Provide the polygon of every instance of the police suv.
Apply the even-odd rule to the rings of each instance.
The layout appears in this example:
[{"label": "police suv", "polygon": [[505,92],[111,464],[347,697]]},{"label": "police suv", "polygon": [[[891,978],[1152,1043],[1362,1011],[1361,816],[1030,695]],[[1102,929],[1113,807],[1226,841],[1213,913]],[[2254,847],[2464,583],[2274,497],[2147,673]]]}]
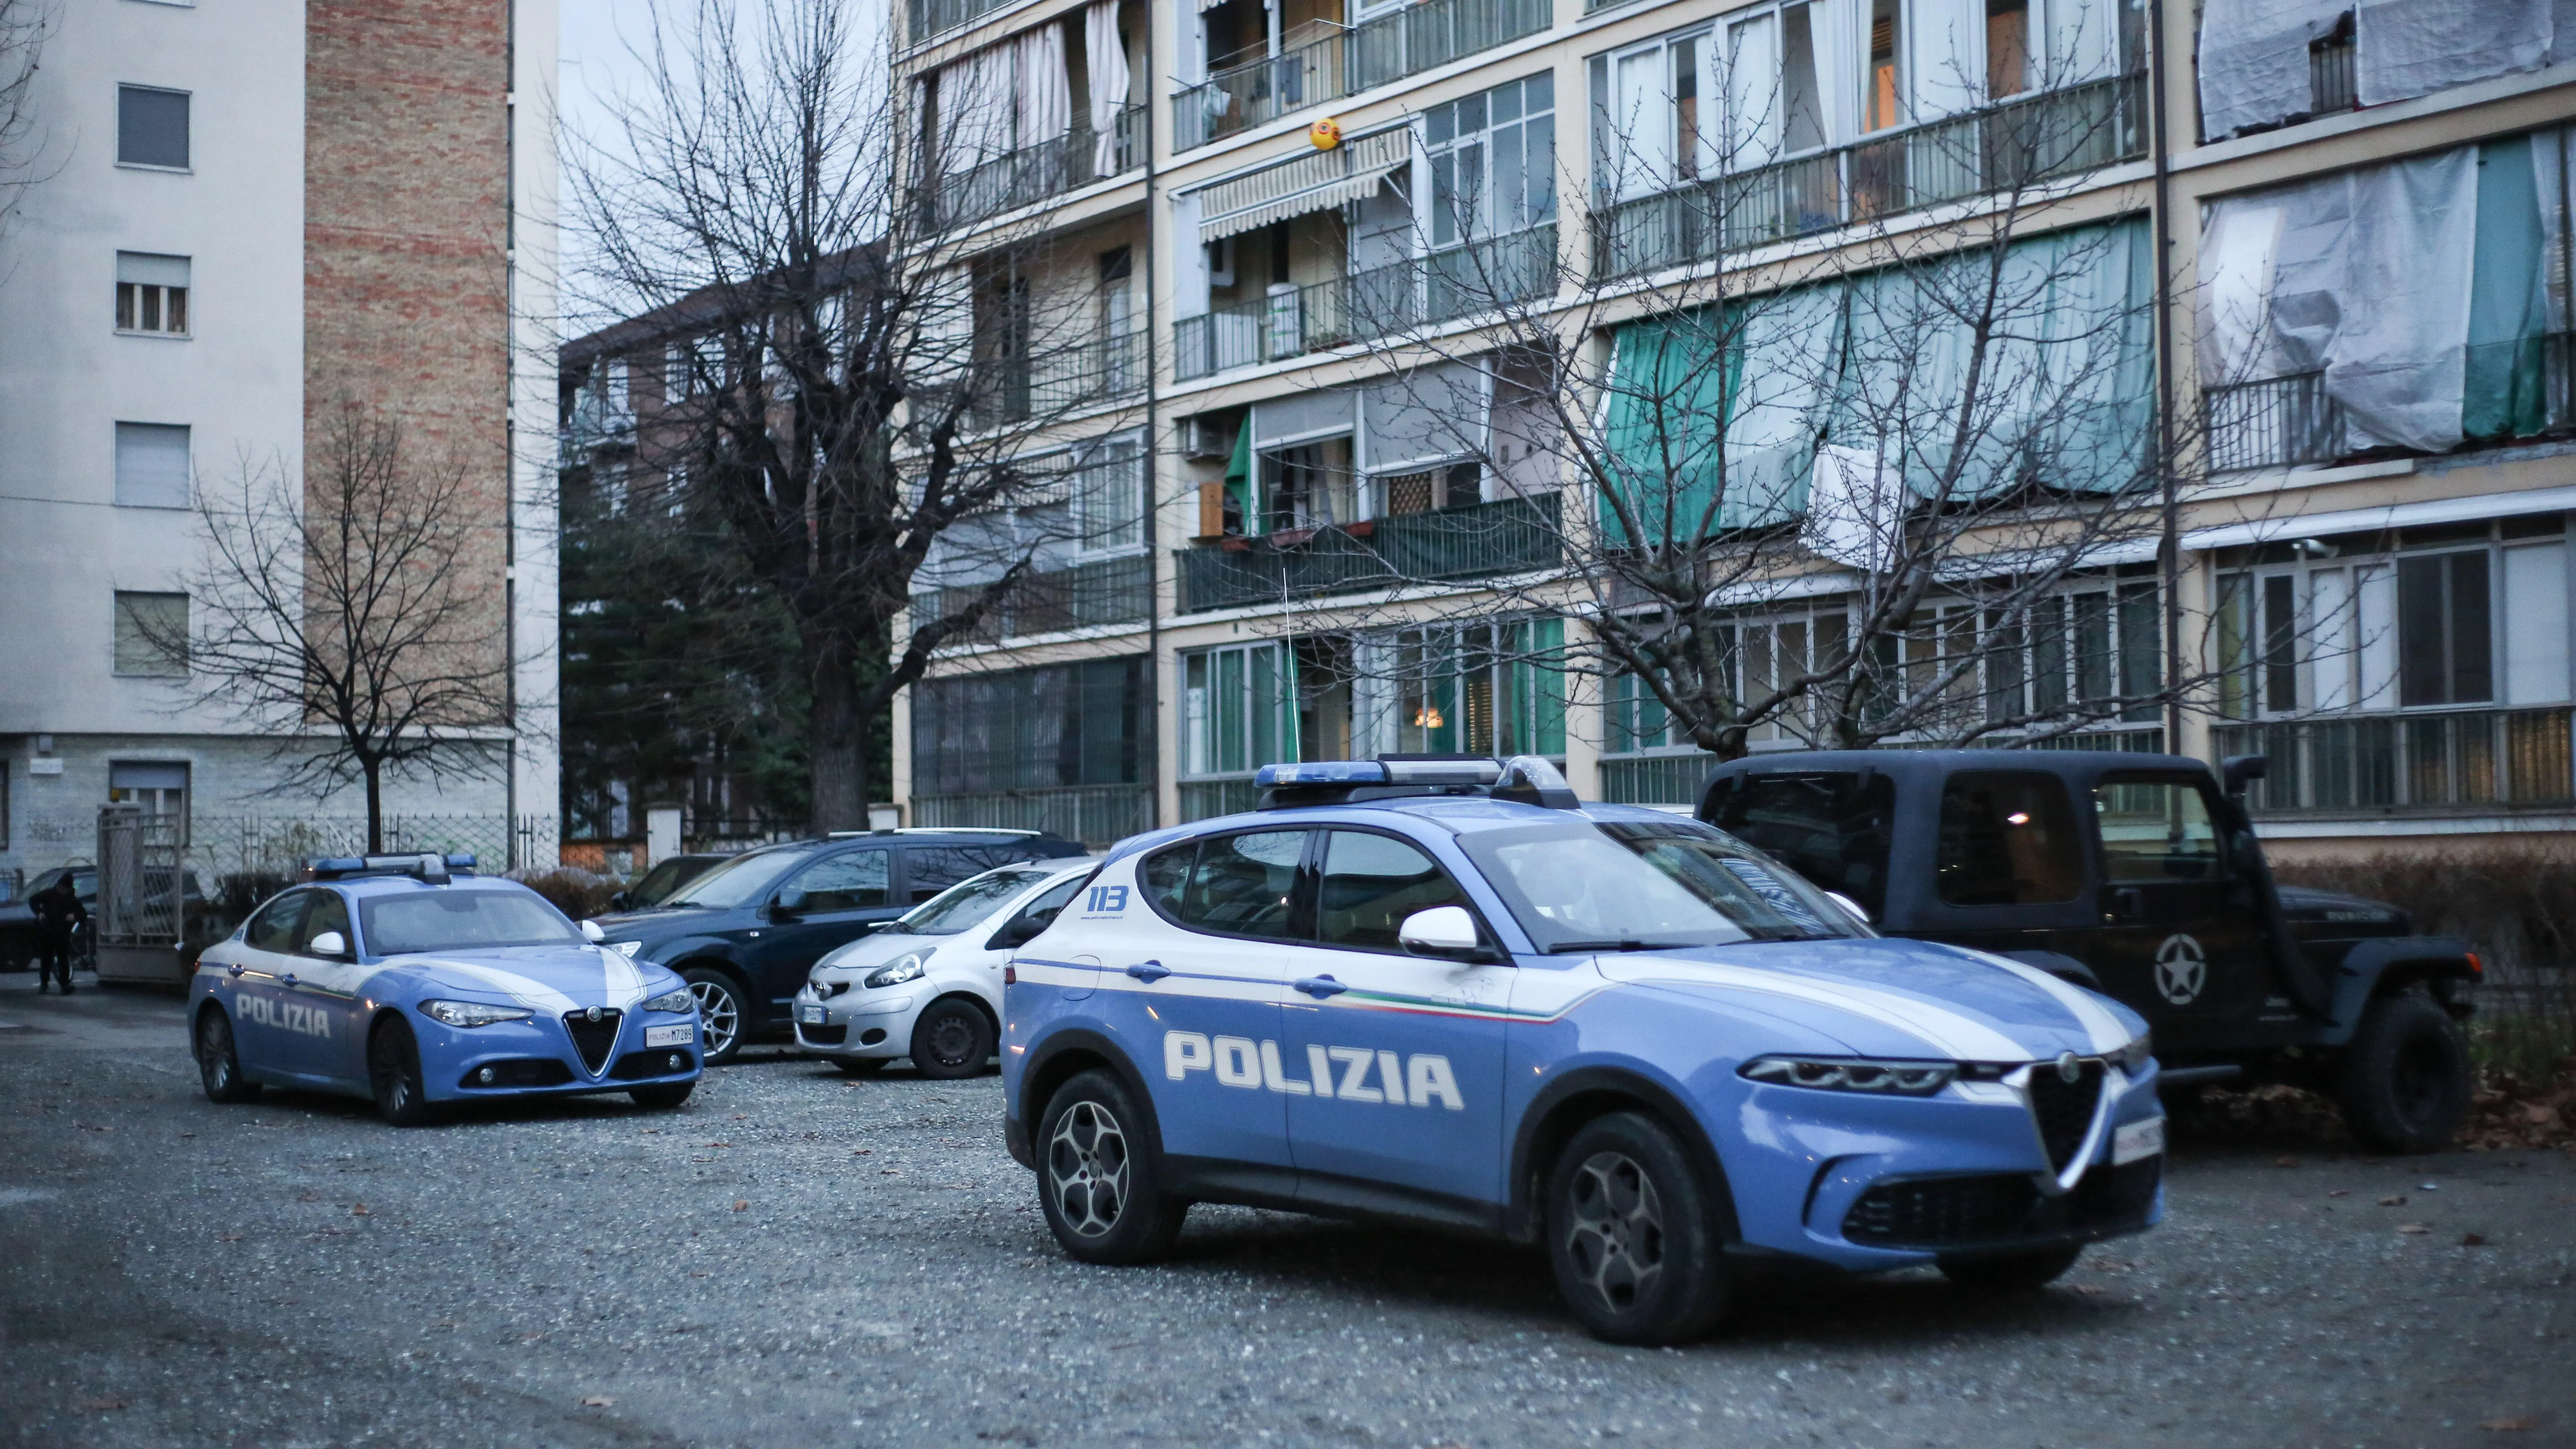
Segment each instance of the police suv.
[{"label": "police suv", "polygon": [[2027,965],[1959,947],[1877,938],[1853,908],[1708,825],[1641,808],[1579,803],[1546,760],[1385,759],[1265,767],[1260,810],[1130,839],[1010,965],[1002,1042],[1009,1148],[1039,1175],[1042,1210],[1062,1247],[1086,1262],[1139,1263],[1168,1250],[1194,1200],[1419,1221],[1546,1246],[1565,1301],[1598,1336],[1627,1343],[1682,1341],[1714,1326],[1746,1273],[1765,1266],[1867,1271],[1928,1264],[1971,1286],[2034,1287],[2064,1273],[2089,1242],[2150,1227],[2161,1217],[2162,1124],[2145,1027],[2127,1008]]}]

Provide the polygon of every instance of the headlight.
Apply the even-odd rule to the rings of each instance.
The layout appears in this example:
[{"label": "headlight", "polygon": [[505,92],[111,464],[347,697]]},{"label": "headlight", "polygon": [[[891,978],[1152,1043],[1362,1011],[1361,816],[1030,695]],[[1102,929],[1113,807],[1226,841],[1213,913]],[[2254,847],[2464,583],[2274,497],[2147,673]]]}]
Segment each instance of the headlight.
[{"label": "headlight", "polygon": [[641,1003],[641,1010],[681,1014],[693,1013],[697,1008],[696,1000],[688,988],[684,986],[650,998]]},{"label": "headlight", "polygon": [[530,1019],[533,1014],[531,1010],[467,1002],[434,1000],[421,1003],[418,1009],[425,1015],[452,1027],[470,1029],[500,1022]]},{"label": "headlight", "polygon": [[1740,1074],[1755,1081],[1819,1089],[1889,1095],[1927,1096],[1938,1092],[1958,1074],[1958,1065],[1950,1062],[1765,1056],[1746,1063],[1740,1070]]},{"label": "headlight", "polygon": [[916,980],[924,975],[926,964],[926,954],[915,952],[906,955],[867,976],[863,983],[870,988],[882,988]]},{"label": "headlight", "polygon": [[616,951],[630,959],[635,958],[643,945],[640,941],[628,940],[606,943],[608,948]]},{"label": "headlight", "polygon": [[2131,1077],[2139,1075],[2149,1063],[2152,1057],[2151,1033],[2143,1032],[2119,1051],[2116,1059],[2124,1072]]}]

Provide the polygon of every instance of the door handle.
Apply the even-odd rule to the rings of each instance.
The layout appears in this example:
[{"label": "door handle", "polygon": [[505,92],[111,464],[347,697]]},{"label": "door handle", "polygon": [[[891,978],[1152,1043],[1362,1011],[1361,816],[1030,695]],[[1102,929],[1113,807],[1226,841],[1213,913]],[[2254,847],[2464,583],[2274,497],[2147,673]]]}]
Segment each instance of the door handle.
[{"label": "door handle", "polygon": [[244,974],[244,968],[238,964],[232,964],[227,967],[230,977],[237,980]]},{"label": "door handle", "polygon": [[1350,988],[1327,975],[1298,980],[1293,984],[1295,989],[1307,993],[1319,1001],[1346,991]]},{"label": "door handle", "polygon": [[1135,979],[1150,984],[1172,974],[1169,968],[1164,967],[1158,960],[1151,960],[1126,967],[1124,973]]},{"label": "door handle", "polygon": [[2123,919],[2136,920],[2144,915],[2144,898],[2142,891],[2135,887],[2126,887],[2115,891],[2116,913]]}]

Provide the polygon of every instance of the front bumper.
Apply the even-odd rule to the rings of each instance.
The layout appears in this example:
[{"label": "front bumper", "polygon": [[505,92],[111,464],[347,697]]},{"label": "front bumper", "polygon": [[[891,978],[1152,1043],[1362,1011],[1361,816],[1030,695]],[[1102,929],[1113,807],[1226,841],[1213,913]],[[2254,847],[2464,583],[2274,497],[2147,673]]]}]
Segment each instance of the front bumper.
[{"label": "front bumper", "polygon": [[828,998],[817,997],[810,984],[796,995],[790,1009],[800,1050],[828,1057],[892,1059],[908,1056],[913,1018],[922,997],[914,991],[893,988],[871,991],[858,986]]},{"label": "front bumper", "polygon": [[2091,1110],[2080,1122],[2060,1122],[2054,1147],[2028,1087],[2017,1082],[1956,1084],[1931,1098],[1882,1098],[1756,1083],[1733,1117],[1741,1135],[1726,1154],[1743,1242],[1749,1247],[1856,1271],[1872,1271],[1974,1256],[2023,1252],[2144,1231],[2163,1217],[2162,1149],[2118,1163],[2161,1118],[2152,1065],[2136,1079],[2105,1065]]},{"label": "front bumper", "polygon": [[433,1101],[447,1101],[625,1091],[639,1087],[696,1080],[702,1072],[700,1030],[695,1015],[629,1012],[619,1018],[614,1036],[592,1065],[564,1022],[543,1016],[467,1029],[446,1026],[413,1010],[404,1013],[420,1048],[424,1092]]}]

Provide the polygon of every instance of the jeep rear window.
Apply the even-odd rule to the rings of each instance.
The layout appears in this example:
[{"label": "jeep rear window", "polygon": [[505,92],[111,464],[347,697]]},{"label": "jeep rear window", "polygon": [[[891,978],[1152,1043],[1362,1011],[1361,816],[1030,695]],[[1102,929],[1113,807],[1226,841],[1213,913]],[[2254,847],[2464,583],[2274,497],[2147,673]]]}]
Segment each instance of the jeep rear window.
[{"label": "jeep rear window", "polygon": [[2073,816],[2062,780],[2047,773],[1987,771],[1955,774],[1945,783],[1940,808],[1936,878],[1940,900],[1955,906],[2022,906],[2072,901],[2085,887],[2085,868]]},{"label": "jeep rear window", "polygon": [[1817,886],[1849,896],[1876,918],[1884,913],[1894,800],[1892,781],[1874,772],[1866,785],[1855,772],[1742,775],[1739,787],[1715,793],[1717,827],[1783,862]]}]

